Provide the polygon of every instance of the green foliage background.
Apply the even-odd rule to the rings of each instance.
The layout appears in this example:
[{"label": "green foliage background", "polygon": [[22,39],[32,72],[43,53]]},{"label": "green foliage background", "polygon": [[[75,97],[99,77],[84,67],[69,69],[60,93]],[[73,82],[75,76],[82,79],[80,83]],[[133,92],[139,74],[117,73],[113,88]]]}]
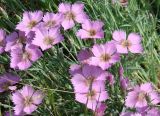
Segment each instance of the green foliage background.
[{"label": "green foliage background", "polygon": [[[143,42],[144,52],[142,55],[138,55],[128,54],[126,57],[122,56],[121,62],[125,68],[125,75],[130,78],[132,84],[141,83],[148,81],[150,81],[154,83],[156,89],[160,92],[160,35],[159,37],[160,29],[160,14],[159,10],[160,4],[159,0],[150,1],[148,0],[129,0],[129,7],[124,8],[117,4],[112,5],[110,0],[79,0],[85,4],[85,10],[92,20],[102,20],[105,24],[104,28],[105,34],[105,38],[96,42],[103,43],[112,39],[111,35],[114,30],[119,29],[123,29],[127,31],[127,33],[134,32],[140,33],[143,38]],[[93,115],[89,110],[86,110],[85,106],[75,101],[72,86],[70,82],[70,76],[68,72],[70,64],[77,63],[76,54],[83,48],[92,46],[92,41],[83,41],[77,38],[75,34],[80,27],[81,26],[77,24],[74,28],[68,31],[61,31],[65,37],[65,41],[60,44],[55,46],[51,49],[44,53],[43,57],[39,60],[30,68],[26,71],[22,71],[14,70],[9,68],[9,54],[4,54],[0,55],[0,73],[2,74],[6,72],[12,72],[20,75],[23,80],[18,86],[21,87],[25,84],[29,84],[35,88],[43,90],[45,93],[45,99],[43,103],[39,108],[33,115],[38,116],[74,116]],[[9,33],[13,31],[16,25],[22,18],[22,14],[25,10],[30,11],[41,10],[45,12],[57,12],[57,8],[60,2],[68,2],[73,3],[77,0],[60,0],[62,1],[54,0],[0,0],[0,28],[4,29]],[[125,94],[120,89],[119,83],[118,70],[119,64],[115,65],[117,66],[112,67],[110,71],[114,74],[116,81],[115,85],[112,87],[106,86],[107,91],[110,93],[110,99],[106,101],[108,108],[106,111],[106,116],[110,115],[115,116],[119,115],[123,108]],[[11,110],[13,105],[10,99],[11,93],[4,93],[0,95],[0,116],[1,116],[4,111]]]}]

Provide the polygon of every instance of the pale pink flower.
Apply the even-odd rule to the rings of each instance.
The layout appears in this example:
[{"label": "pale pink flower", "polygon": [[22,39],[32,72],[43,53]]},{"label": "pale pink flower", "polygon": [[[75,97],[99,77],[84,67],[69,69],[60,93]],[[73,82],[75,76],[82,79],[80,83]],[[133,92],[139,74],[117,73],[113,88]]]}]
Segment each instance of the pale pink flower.
[{"label": "pale pink flower", "polygon": [[61,25],[61,23],[63,19],[63,14],[59,13],[53,14],[55,13],[46,12],[48,13],[45,13],[44,17],[43,15],[43,22],[42,22],[39,24],[40,28],[46,28],[47,29],[60,27]]},{"label": "pale pink flower", "polygon": [[[125,105],[128,107],[135,108],[133,107],[140,108],[148,106],[149,103],[155,104],[154,105],[159,103],[160,102],[160,98],[158,93],[154,91],[152,86],[151,83],[146,83],[144,84],[139,85],[141,86],[137,86],[130,92],[128,94],[125,101]],[[149,102],[148,100],[147,98],[149,98]]]},{"label": "pale pink flower", "polygon": [[85,91],[89,90],[89,89],[92,84],[98,82],[96,81],[101,81],[105,84],[106,77],[108,76],[108,73],[104,71],[100,68],[95,66],[85,65],[84,65],[81,70],[82,71],[77,72],[79,73],[74,73],[74,74],[71,80],[72,83],[76,92],[82,92],[83,90],[87,90]]},{"label": "pale pink flower", "polygon": [[104,32],[102,28],[104,24],[103,22],[99,21],[93,21],[87,20],[85,21],[84,21],[82,25],[82,29],[78,30],[77,35],[79,37],[82,39],[93,39],[91,38],[95,39],[99,39],[104,38]]},{"label": "pale pink flower", "polygon": [[22,48],[18,46],[16,48],[12,49],[11,50],[11,62],[10,64],[11,68],[17,69],[24,70],[28,69],[32,64],[32,63],[36,61],[42,56],[42,51],[41,53],[40,49],[33,45],[26,45],[25,48]]},{"label": "pale pink flower", "polygon": [[72,28],[75,24],[75,22],[81,23],[88,19],[88,17],[84,11],[84,4],[80,3],[77,2],[77,3],[72,4],[72,5],[68,3],[61,3],[59,6],[58,11],[64,15],[64,18],[62,22],[62,25],[65,31],[66,30]]},{"label": "pale pink flower", "polygon": [[39,22],[42,20],[43,16],[43,12],[42,11],[38,11],[30,12],[25,11],[23,14],[23,17],[21,22],[18,22],[20,23],[16,26],[16,30],[17,29],[21,31],[24,31],[26,36],[29,34],[29,36],[31,32],[35,31],[37,27]]},{"label": "pale pink flower", "polygon": [[126,35],[126,34],[127,33],[121,30],[117,30],[113,32],[112,36],[115,42],[118,54],[119,53],[123,53],[125,54],[129,52],[129,51],[133,53],[142,53],[143,50],[141,42],[142,39],[141,36],[135,33],[131,33],[128,35],[128,39]]},{"label": "pale pink flower", "polygon": [[19,115],[24,113],[29,114],[30,114],[38,108],[38,106],[42,101],[44,96],[42,92],[39,90],[35,90],[30,86],[27,85],[25,86],[20,90],[15,91],[12,96],[12,100],[15,106],[14,109],[15,115]]},{"label": "pale pink flower", "polygon": [[105,86],[103,82],[102,81],[98,81],[98,82],[92,84],[92,89],[90,90],[84,90],[83,88],[82,92],[83,91],[82,93],[78,93],[78,91],[75,95],[76,97],[76,101],[80,102],[81,103],[86,104],[87,108],[91,109],[95,111],[96,108],[99,102],[106,101],[104,100],[108,99],[108,94],[106,90],[105,92]]},{"label": "pale pink flower", "polygon": [[114,44],[115,43],[110,42],[107,43],[98,45],[94,45],[92,49],[92,52],[94,56],[90,58],[89,64],[101,67],[104,71],[105,70],[107,69],[117,62],[121,61],[120,60],[120,56],[117,52],[116,54],[116,48]]},{"label": "pale pink flower", "polygon": [[37,29],[35,38],[34,39],[32,42],[32,44],[33,44],[40,47],[43,51],[48,49],[52,47],[54,45],[59,43],[63,40],[63,36],[60,34],[60,30],[57,28],[52,28],[48,30],[44,28],[43,29],[41,28],[39,29]]}]

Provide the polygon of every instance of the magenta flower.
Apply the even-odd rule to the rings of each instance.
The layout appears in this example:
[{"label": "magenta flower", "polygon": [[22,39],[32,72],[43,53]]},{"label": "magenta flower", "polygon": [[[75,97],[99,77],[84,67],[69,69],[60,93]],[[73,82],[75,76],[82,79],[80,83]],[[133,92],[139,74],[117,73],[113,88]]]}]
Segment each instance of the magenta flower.
[{"label": "magenta flower", "polygon": [[74,73],[74,74],[71,80],[72,83],[76,92],[82,92],[83,90],[87,90],[85,91],[89,90],[89,89],[92,84],[98,82],[96,81],[101,81],[105,84],[106,77],[108,76],[107,72],[104,71],[100,68],[95,66],[91,66],[86,64],[87,65],[85,65],[80,69],[82,70],[77,72],[79,73]]},{"label": "magenta flower", "polygon": [[157,108],[153,108],[148,111],[147,112],[146,116],[160,116],[160,110]]},{"label": "magenta flower", "polygon": [[6,32],[4,30],[0,29],[0,53],[1,55],[4,51],[4,50],[6,43]]},{"label": "magenta flower", "polygon": [[120,57],[118,53],[116,53],[116,49],[115,45],[111,42],[109,42],[107,43],[98,45],[94,45],[92,49],[93,54],[94,56],[90,58],[90,64],[93,65],[101,67],[104,71],[105,70],[107,69],[120,60]]},{"label": "magenta flower", "polygon": [[20,78],[19,77],[15,75],[10,73],[7,73],[1,76],[0,77],[0,93],[5,91],[9,90],[9,87],[14,85],[18,83],[20,80]]},{"label": "magenta flower", "polygon": [[21,47],[22,49],[23,45],[24,45],[28,43],[31,43],[31,39],[30,39],[26,37],[24,32],[19,31],[18,33],[16,32],[11,33],[11,34],[6,37],[6,41],[7,43],[6,44],[5,51],[8,52],[13,48],[17,46]]},{"label": "magenta flower", "polygon": [[31,32],[35,31],[36,28],[39,22],[42,20],[43,16],[43,12],[41,11],[29,12],[25,11],[23,14],[23,16],[22,21],[16,26],[16,30],[17,29],[21,31],[24,31],[26,36]]},{"label": "magenta flower", "polygon": [[64,15],[64,18],[62,22],[62,27],[63,25],[64,30],[70,29],[70,28],[74,27],[75,23],[76,22],[81,23],[88,19],[88,17],[84,11],[83,8],[84,10],[84,4],[78,3],[79,2],[72,4],[72,5],[68,3],[61,3],[59,6],[58,11]]},{"label": "magenta flower", "polygon": [[99,102],[106,101],[104,100],[108,99],[108,94],[105,90],[105,86],[104,82],[100,81],[97,82],[92,84],[92,89],[90,90],[84,90],[82,87],[82,91],[84,92],[80,93],[77,93],[75,94],[76,98],[77,101],[81,103],[86,104],[88,108],[94,110],[95,112],[96,106],[97,106]]},{"label": "magenta flower", "polygon": [[92,53],[90,50],[91,49],[86,49],[88,48],[82,50],[78,53],[77,57],[78,61],[79,61],[84,64],[88,64],[89,62],[89,58],[94,55]]},{"label": "magenta flower", "polygon": [[105,111],[107,107],[104,103],[100,103],[100,105],[99,103],[95,112],[95,116],[104,116],[105,115]]},{"label": "magenta flower", "polygon": [[17,69],[24,70],[28,69],[32,64],[32,63],[36,61],[42,56],[42,51],[41,53],[40,49],[33,45],[26,45],[26,47],[25,48],[17,47],[11,50],[11,62],[10,64],[11,68]]},{"label": "magenta flower", "polygon": [[119,30],[115,31],[114,31],[112,35],[113,38],[115,42],[118,54],[119,53],[123,53],[125,54],[129,52],[129,51],[133,53],[142,53],[143,49],[142,47],[141,40],[142,39],[141,36],[135,33],[131,33],[128,35],[128,39],[126,36],[126,32]]},{"label": "magenta flower", "polygon": [[33,41],[32,40],[32,44],[33,44],[40,47],[43,51],[48,49],[52,47],[54,45],[59,43],[63,40],[63,36],[60,34],[60,30],[57,28],[53,28],[48,30],[43,28],[44,29],[40,29],[36,31],[36,35]]},{"label": "magenta flower", "polygon": [[81,38],[82,39],[90,39],[88,38],[99,39],[104,38],[104,33],[102,28],[104,24],[102,23],[104,22],[98,21],[93,21],[88,20],[84,21],[82,25],[82,29],[81,29],[77,32],[77,36]]},{"label": "magenta flower", "polygon": [[17,90],[14,94],[13,92],[12,99],[12,100],[15,106],[14,109],[15,114],[17,115],[24,114],[22,113],[30,114],[38,108],[38,106],[42,101],[44,96],[42,92],[39,90],[35,90],[30,86],[27,85],[25,86],[20,90]]},{"label": "magenta flower", "polygon": [[[160,98],[157,92],[154,91],[152,87],[151,83],[147,83],[143,84],[139,85],[141,86],[136,86],[133,91],[129,92],[126,98],[125,103],[126,106],[129,107],[134,108],[132,107],[140,108],[148,106],[149,101],[150,102],[150,103],[154,104],[154,105],[159,103],[160,102]],[[148,99],[146,98],[149,98],[149,100],[148,102]]]},{"label": "magenta flower", "polygon": [[47,12],[44,16],[43,18],[43,22],[40,23],[40,24],[42,27],[43,29],[44,27],[48,29],[58,27],[62,26],[61,25],[61,23],[63,19],[63,14],[59,13],[55,13],[57,14]]}]

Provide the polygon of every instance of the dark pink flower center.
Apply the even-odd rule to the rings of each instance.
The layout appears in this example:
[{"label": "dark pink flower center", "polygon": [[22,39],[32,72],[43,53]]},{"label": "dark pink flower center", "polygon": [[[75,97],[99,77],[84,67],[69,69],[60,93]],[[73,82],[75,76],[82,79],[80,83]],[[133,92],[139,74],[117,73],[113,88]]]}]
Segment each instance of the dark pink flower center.
[{"label": "dark pink flower center", "polygon": [[93,100],[95,95],[96,95],[96,92],[93,90],[92,90],[88,92],[87,95],[88,99]]},{"label": "dark pink flower center", "polygon": [[47,27],[51,27],[55,25],[56,23],[57,22],[53,20],[51,21],[52,20],[48,21],[45,25]]},{"label": "dark pink flower center", "polygon": [[53,38],[48,36],[48,37],[45,38],[43,42],[45,43],[43,44],[50,45],[54,42],[54,39]]},{"label": "dark pink flower center", "polygon": [[28,25],[28,28],[32,29],[33,27],[37,25],[37,21],[33,20],[34,21],[30,21]]},{"label": "dark pink flower center", "polygon": [[102,54],[100,57],[101,61],[107,62],[108,61],[111,59],[111,55],[107,54]]},{"label": "dark pink flower center", "polygon": [[143,101],[144,100],[146,96],[145,92],[140,92],[138,96],[138,101]]},{"label": "dark pink flower center", "polygon": [[27,106],[31,105],[32,103],[32,98],[30,97],[26,97],[24,101],[24,105]]},{"label": "dark pink flower center", "polygon": [[132,45],[130,41],[128,40],[123,40],[121,43],[122,46],[125,47],[130,47]]},{"label": "dark pink flower center", "polygon": [[2,89],[4,90],[8,90],[8,88],[10,85],[10,83],[8,82],[4,82],[1,86]]},{"label": "dark pink flower center", "polygon": [[31,54],[27,52],[24,52],[22,56],[23,61],[24,60],[27,60],[31,58]]},{"label": "dark pink flower center", "polygon": [[91,36],[95,36],[96,35],[96,31],[93,29],[89,31],[89,35]]},{"label": "dark pink flower center", "polygon": [[75,18],[75,16],[73,12],[68,12],[65,14],[65,18],[68,20],[74,20]]}]

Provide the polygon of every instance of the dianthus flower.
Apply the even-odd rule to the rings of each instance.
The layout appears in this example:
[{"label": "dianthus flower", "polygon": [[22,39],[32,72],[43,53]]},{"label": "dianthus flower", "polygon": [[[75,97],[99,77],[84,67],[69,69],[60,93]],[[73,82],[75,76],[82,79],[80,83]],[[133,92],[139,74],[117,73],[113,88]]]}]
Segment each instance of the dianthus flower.
[{"label": "dianthus flower", "polygon": [[30,86],[27,85],[25,86],[20,90],[17,90],[14,94],[13,92],[12,99],[12,100],[15,106],[14,109],[15,115],[19,115],[24,113],[29,114],[30,114],[38,108],[38,106],[42,101],[44,96],[42,92],[39,90],[35,90]]},{"label": "dianthus flower", "polygon": [[77,36],[81,38],[82,39],[99,39],[104,38],[104,32],[102,28],[104,24],[102,23],[104,22],[98,21],[93,21],[88,20],[84,21],[82,25],[82,29],[81,29],[77,32]]},{"label": "dianthus flower", "polygon": [[107,43],[98,45],[94,45],[92,49],[92,52],[94,56],[92,58],[91,56],[90,63],[92,65],[98,66],[100,67],[104,70],[108,69],[110,67],[117,62],[120,61],[120,57],[118,53],[116,53],[116,48],[113,42],[109,42]]},{"label": "dianthus flower", "polygon": [[88,19],[88,17],[84,11],[84,4],[80,3],[77,2],[77,3],[72,4],[72,5],[68,3],[61,3],[59,6],[58,11],[64,15],[64,18],[62,22],[62,25],[65,31],[66,30],[72,28],[75,24],[75,22],[81,23],[85,21],[84,20]]},{"label": "dianthus flower", "polygon": [[28,69],[32,64],[32,63],[36,61],[42,56],[42,51],[41,53],[40,49],[33,45],[26,45],[25,48],[18,47],[18,46],[15,48],[11,50],[11,62],[10,64],[11,68],[17,69],[24,70]]},{"label": "dianthus flower", "polygon": [[128,39],[126,36],[126,32],[125,32],[121,30],[117,30],[115,31],[114,31],[112,35],[113,39],[115,42],[118,54],[119,53],[123,53],[125,54],[129,52],[130,51],[132,53],[142,53],[143,50],[141,42],[142,39],[141,36],[135,33],[131,33],[128,35]]},{"label": "dianthus flower", "polygon": [[33,44],[40,47],[43,51],[48,49],[52,47],[54,45],[59,43],[63,40],[63,36],[60,34],[60,30],[57,28],[52,28],[48,30],[44,28],[43,29],[41,28],[39,29],[37,29],[35,38],[34,39],[32,42],[32,44]]}]

